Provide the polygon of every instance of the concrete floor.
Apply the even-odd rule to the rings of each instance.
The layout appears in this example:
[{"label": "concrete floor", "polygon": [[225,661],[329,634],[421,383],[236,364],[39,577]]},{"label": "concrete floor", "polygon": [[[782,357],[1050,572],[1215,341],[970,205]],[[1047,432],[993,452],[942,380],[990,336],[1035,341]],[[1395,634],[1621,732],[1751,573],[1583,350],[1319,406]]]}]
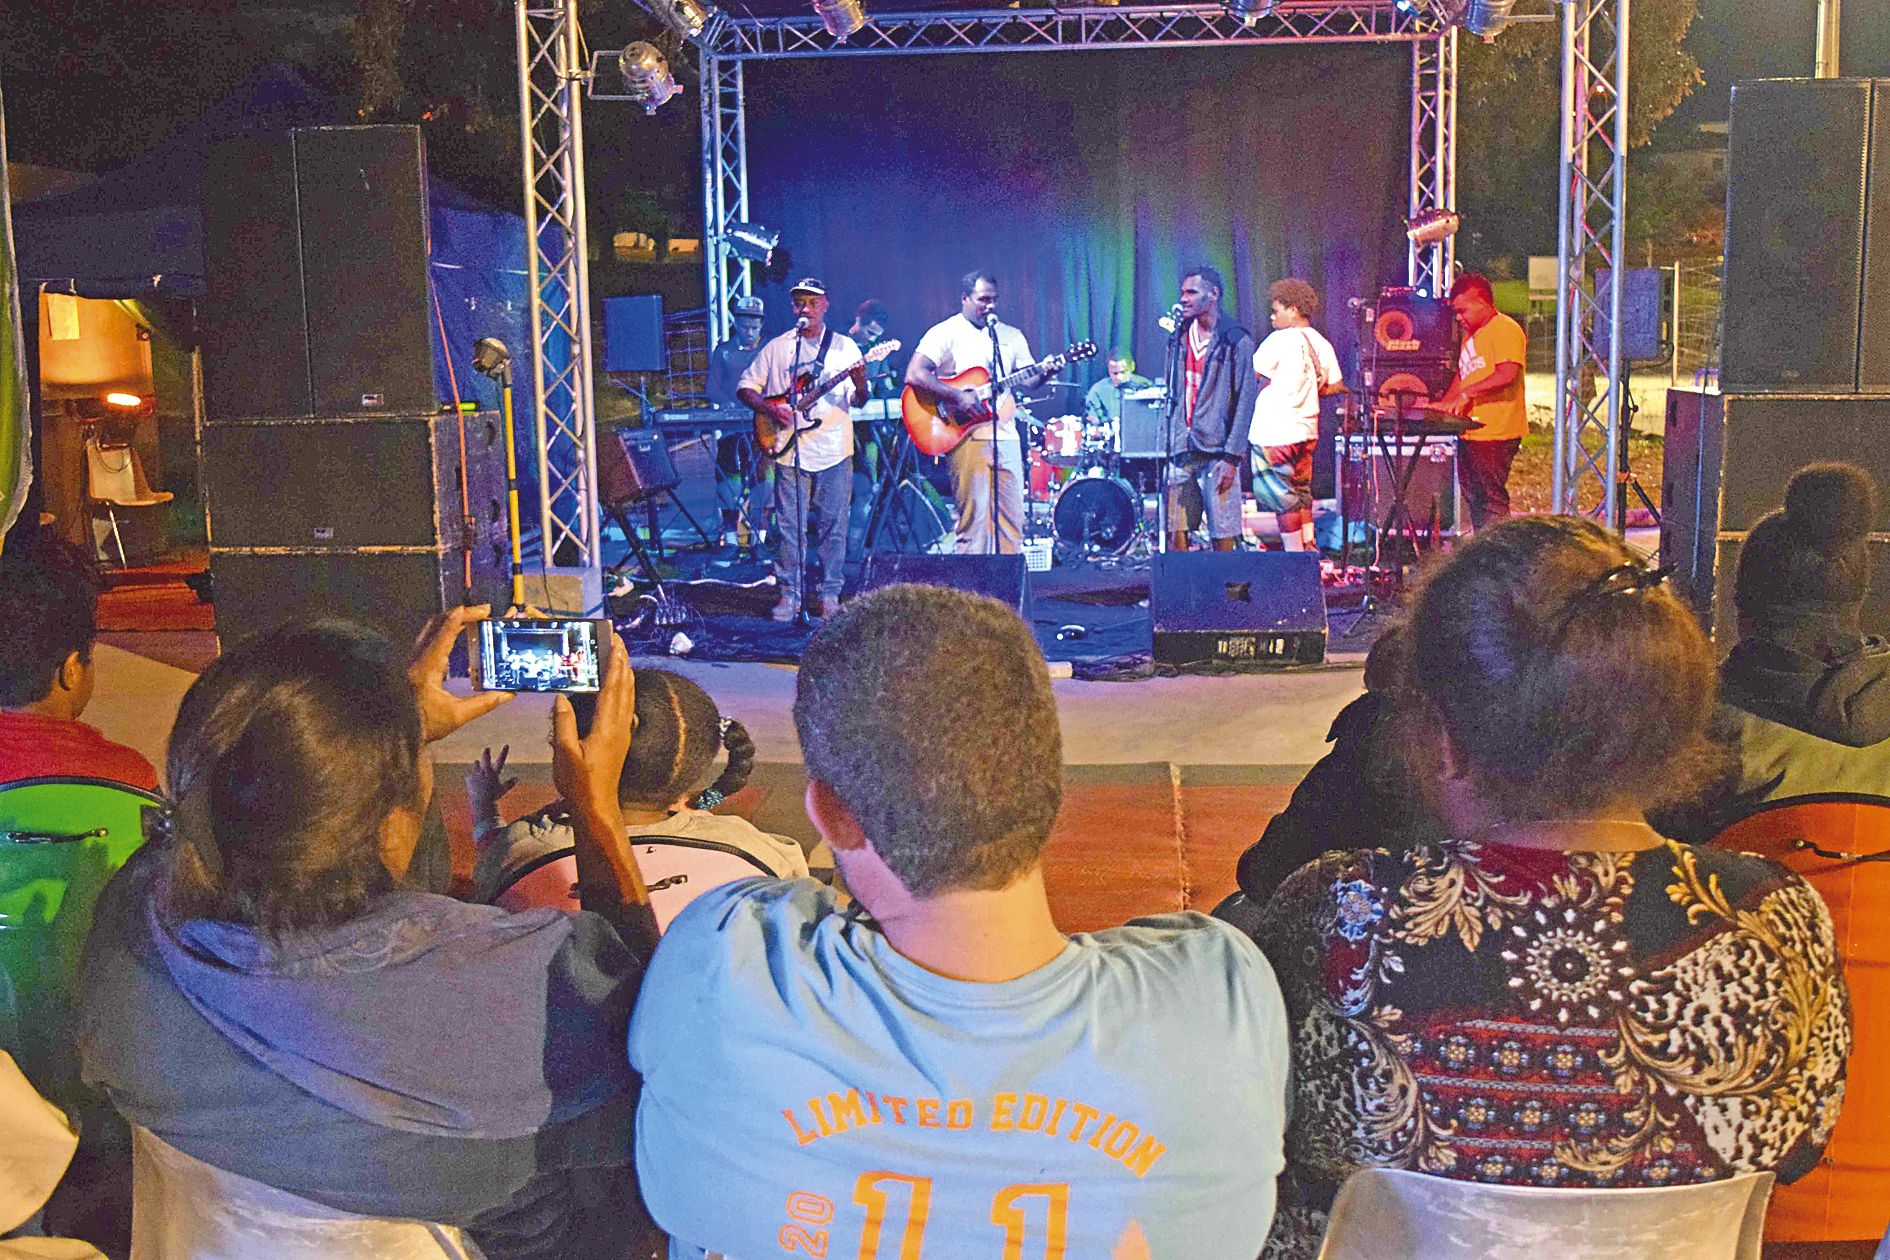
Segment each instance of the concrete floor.
[{"label": "concrete floor", "polygon": [[[1307,767],[1322,754],[1326,731],[1334,714],[1360,692],[1363,660],[1353,660],[1314,670],[1230,676],[1159,678],[1133,682],[1054,682],[1062,723],[1066,766],[1170,763],[1179,766]],[[195,676],[190,671],[102,643],[97,647],[98,687],[86,718],[110,738],[132,745],[162,767],[165,742],[179,702]],[[799,762],[791,715],[796,670],[786,666],[638,660],[685,673],[705,687],[724,710],[747,725],[765,762]],[[526,695],[441,742],[434,752],[441,763],[469,762],[485,747],[510,744],[515,763],[548,764],[549,699]]]}]

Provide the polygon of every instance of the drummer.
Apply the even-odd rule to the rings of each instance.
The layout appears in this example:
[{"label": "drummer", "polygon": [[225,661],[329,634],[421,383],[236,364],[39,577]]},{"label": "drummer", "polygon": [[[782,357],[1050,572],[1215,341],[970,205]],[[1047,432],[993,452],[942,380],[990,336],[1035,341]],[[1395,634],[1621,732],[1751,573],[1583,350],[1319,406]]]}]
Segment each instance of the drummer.
[{"label": "drummer", "polygon": [[1107,362],[1107,377],[1096,382],[1087,393],[1085,405],[1086,411],[1091,418],[1109,425],[1112,433],[1118,431],[1122,405],[1122,395],[1128,391],[1150,388],[1153,382],[1135,372],[1135,361],[1129,352],[1123,349],[1112,350]]}]

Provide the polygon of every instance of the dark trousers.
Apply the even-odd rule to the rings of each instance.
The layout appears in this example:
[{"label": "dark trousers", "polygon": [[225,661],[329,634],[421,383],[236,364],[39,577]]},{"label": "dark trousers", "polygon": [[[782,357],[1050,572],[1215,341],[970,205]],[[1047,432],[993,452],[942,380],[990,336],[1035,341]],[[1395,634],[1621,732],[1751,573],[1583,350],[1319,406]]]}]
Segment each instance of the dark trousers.
[{"label": "dark trousers", "polygon": [[1473,529],[1479,530],[1510,515],[1510,500],[1507,483],[1511,466],[1519,448],[1521,438],[1477,441],[1463,439],[1458,442],[1458,477],[1463,500]]}]

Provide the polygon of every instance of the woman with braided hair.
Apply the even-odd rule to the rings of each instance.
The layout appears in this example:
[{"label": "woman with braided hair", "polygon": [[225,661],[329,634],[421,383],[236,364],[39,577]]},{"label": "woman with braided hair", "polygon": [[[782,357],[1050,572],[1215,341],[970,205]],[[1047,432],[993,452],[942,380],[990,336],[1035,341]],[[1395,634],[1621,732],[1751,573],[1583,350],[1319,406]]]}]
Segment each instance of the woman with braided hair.
[{"label": "woman with braided hair", "polygon": [[[743,818],[709,812],[748,782],[757,750],[742,723],[721,714],[712,698],[694,681],[667,670],[637,669],[636,736],[619,781],[619,800],[628,836],[675,836],[733,847],[758,859],[782,879],[808,875],[806,856],[795,841],[761,831]],[[466,779],[478,856],[473,879],[480,899],[492,894],[519,866],[572,845],[572,833],[563,800],[504,825],[499,821],[498,801],[517,781],[502,777],[509,748],[501,748],[496,758],[487,748]],[[573,697],[580,729],[588,729],[591,713],[586,696]],[[706,787],[700,787],[717,757],[724,750],[728,758],[720,775]]]}]

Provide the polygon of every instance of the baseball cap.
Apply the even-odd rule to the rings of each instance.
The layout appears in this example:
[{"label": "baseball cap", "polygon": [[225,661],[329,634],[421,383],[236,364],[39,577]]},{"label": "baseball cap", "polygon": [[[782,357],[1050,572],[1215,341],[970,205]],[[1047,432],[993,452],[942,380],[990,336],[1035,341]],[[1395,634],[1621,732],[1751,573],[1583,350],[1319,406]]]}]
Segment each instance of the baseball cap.
[{"label": "baseball cap", "polygon": [[793,283],[790,293],[807,293],[825,296],[827,291],[822,281],[812,277],[805,277]]},{"label": "baseball cap", "polygon": [[732,314],[738,316],[752,316],[759,317],[765,315],[765,305],[760,297],[749,295],[738,295],[730,298],[728,305]]}]

